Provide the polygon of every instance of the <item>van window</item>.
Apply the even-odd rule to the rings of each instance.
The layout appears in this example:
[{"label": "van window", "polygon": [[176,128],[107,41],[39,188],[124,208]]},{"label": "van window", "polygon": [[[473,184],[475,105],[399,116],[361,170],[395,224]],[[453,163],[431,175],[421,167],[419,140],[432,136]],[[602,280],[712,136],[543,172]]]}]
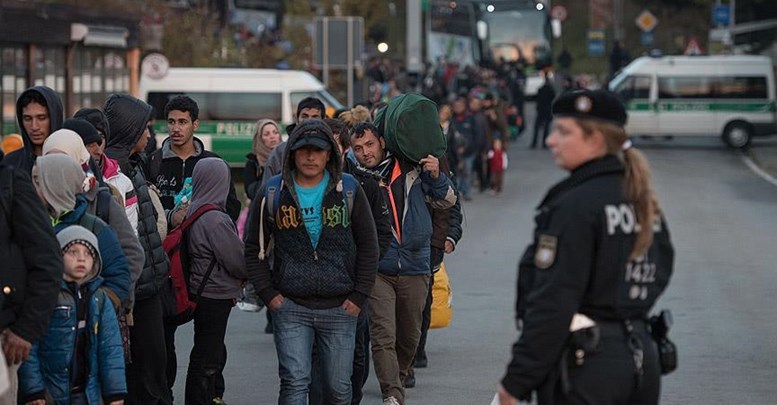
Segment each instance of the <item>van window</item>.
[{"label": "van window", "polygon": [[659,98],[674,98],[695,99],[718,98],[731,99],[754,98],[767,99],[767,92],[766,77],[730,77],[661,77],[658,82],[659,90]]},{"label": "van window", "polygon": [[767,84],[766,77],[727,77],[718,79],[716,95],[719,98],[727,98],[725,99],[738,98],[763,99],[767,98]]},{"label": "van window", "polygon": [[156,119],[165,120],[164,108],[169,100],[178,95],[186,94],[197,102],[200,111],[199,120],[242,120],[255,121],[263,118],[267,118],[280,122],[282,117],[282,98],[281,93],[231,93],[199,92],[149,92],[147,102],[154,107]]},{"label": "van window", "polygon": [[675,98],[692,99],[696,99],[713,98],[713,82],[712,78],[706,77],[661,77],[658,81],[659,99]]},{"label": "van window", "polygon": [[649,76],[628,76],[621,81],[615,88],[615,92],[620,95],[623,101],[627,101],[635,99],[649,99],[650,95],[651,79]]}]

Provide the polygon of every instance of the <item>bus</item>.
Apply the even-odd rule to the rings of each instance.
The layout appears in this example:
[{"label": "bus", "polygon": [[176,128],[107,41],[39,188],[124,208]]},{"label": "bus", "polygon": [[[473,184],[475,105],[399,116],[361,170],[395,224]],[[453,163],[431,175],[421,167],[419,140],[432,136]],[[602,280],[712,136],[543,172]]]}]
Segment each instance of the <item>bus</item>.
[{"label": "bus", "polygon": [[552,64],[551,31],[549,12],[544,1],[532,0],[510,0],[464,1],[455,2],[439,0],[433,0],[430,5],[427,35],[427,56],[429,60],[454,60],[464,65],[482,63],[497,63],[503,60],[509,62],[522,62],[527,79],[525,86],[526,96],[534,96],[543,83],[542,70]]},{"label": "bus", "polygon": [[154,128],[159,146],[167,136],[167,126],[164,108],[168,101],[177,95],[188,95],[198,103],[200,126],[195,134],[205,145],[206,149],[216,152],[233,167],[242,167],[252,147],[252,141],[258,119],[272,119],[278,123],[282,132],[286,126],[294,121],[296,106],[305,97],[317,97],[325,104],[327,116],[332,116],[335,111],[343,108],[342,104],[327,91],[324,85],[308,72],[288,70],[236,68],[170,68],[163,78],[154,78],[144,75],[140,82],[140,98],[154,107]]}]

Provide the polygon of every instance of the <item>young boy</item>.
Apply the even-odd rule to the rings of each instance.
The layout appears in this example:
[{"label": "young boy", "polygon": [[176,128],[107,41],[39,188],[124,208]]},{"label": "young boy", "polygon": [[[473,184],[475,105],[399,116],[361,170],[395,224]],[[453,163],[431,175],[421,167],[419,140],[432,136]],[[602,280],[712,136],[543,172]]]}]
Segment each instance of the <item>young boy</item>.
[{"label": "young boy", "polygon": [[19,395],[25,405],[43,405],[48,403],[82,405],[100,404],[121,405],[127,392],[125,378],[123,349],[115,312],[109,299],[100,287],[103,281],[100,276],[101,260],[96,237],[86,228],[76,225],[72,225],[60,231],[57,235],[63,255],[64,271],[58,300],[46,334],[41,340],[33,345],[29,359],[19,368]]}]

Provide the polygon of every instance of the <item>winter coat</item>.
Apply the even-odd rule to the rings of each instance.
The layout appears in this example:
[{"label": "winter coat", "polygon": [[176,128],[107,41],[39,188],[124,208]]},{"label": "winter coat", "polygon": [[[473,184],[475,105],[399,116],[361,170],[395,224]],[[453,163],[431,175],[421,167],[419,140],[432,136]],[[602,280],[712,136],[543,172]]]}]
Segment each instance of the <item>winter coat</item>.
[{"label": "winter coat", "polygon": [[[131,275],[127,260],[115,231],[107,224],[99,218],[87,213],[87,200],[82,193],[76,197],[76,205],[72,211],[62,216],[54,227],[56,233],[71,225],[77,224],[83,226],[93,232],[98,240],[100,253],[103,263],[102,274],[103,280],[103,286],[116,296],[111,297],[115,304],[128,300],[131,283]],[[92,221],[94,225],[91,229],[86,225]]]},{"label": "winter coat", "polygon": [[[401,241],[396,235],[392,240],[391,246],[380,262],[378,270],[381,274],[392,276],[422,275],[431,274],[431,242],[433,231],[433,220],[429,208],[436,209],[447,209],[453,206],[457,200],[455,190],[446,174],[441,170],[437,179],[433,179],[427,172],[423,172],[408,163],[399,161],[394,158],[392,165],[399,165],[401,174],[390,186],[395,199],[398,212],[397,216],[400,220]],[[388,192],[384,189],[384,196],[390,205]]]},{"label": "winter coat", "polygon": [[[71,385],[70,370],[74,369],[74,351],[76,343],[76,327],[78,322],[76,300],[72,286],[62,280],[56,307],[47,332],[40,342],[33,345],[29,358],[19,369],[19,396],[25,401],[43,399],[45,392],[49,394],[58,405],[70,405]],[[87,375],[85,391],[89,404],[100,404],[121,399],[127,394],[123,347],[116,314],[104,291],[99,288],[102,284],[102,280],[99,276],[81,286],[88,300],[87,329]]]},{"label": "winter coat", "polygon": [[0,262],[3,266],[0,270],[0,331],[8,328],[15,334],[31,343],[38,341],[44,334],[56,302],[63,265],[61,253],[47,213],[34,187],[29,174],[24,170],[18,170],[7,166],[5,160],[0,157]]},{"label": "winter coat", "polygon": [[34,148],[31,140],[23,124],[23,108],[19,102],[27,93],[34,92],[40,93],[46,101],[49,113],[50,123],[50,134],[62,127],[64,120],[63,106],[59,95],[51,88],[44,86],[35,86],[24,91],[17,100],[16,108],[17,118],[17,122],[20,123],[20,134],[23,138],[24,148],[20,149],[9,154],[5,158],[6,165],[17,167],[30,174],[33,166],[37,157],[34,153]]},{"label": "winter coat", "polygon": [[[190,178],[196,165],[201,159],[213,157],[220,158],[217,154],[206,150],[202,141],[195,137],[193,141],[196,153],[185,160],[180,159],[172,150],[170,137],[164,140],[162,147],[149,156],[148,163],[145,173],[149,182],[155,185],[160,192],[160,199],[167,215],[167,224],[172,224],[171,216],[175,203],[174,198],[182,189],[186,178]],[[230,179],[229,188],[229,194],[227,200],[226,211],[235,222],[240,214],[241,204],[237,197],[234,185]]]},{"label": "winter coat", "polygon": [[138,199],[138,237],[145,254],[145,260],[144,267],[135,289],[135,299],[138,301],[155,296],[162,285],[167,279],[169,264],[168,258],[162,246],[162,242],[157,227],[157,215],[152,203],[140,156],[136,154],[130,156],[130,152],[144,132],[147,124],[151,117],[152,107],[144,102],[128,95],[112,95],[106,102],[104,110],[109,122],[111,130],[111,136],[108,140],[105,154],[109,157],[118,161],[122,172],[131,179]]},{"label": "winter coat", "polygon": [[[125,256],[130,272],[130,287],[128,297],[122,301],[122,308],[131,308],[133,300],[134,288],[142,272],[145,260],[145,256],[141,245],[136,234],[136,228],[132,227],[126,215],[126,210],[112,197],[106,200],[109,204],[108,217],[106,222],[115,232],[122,250]],[[97,206],[99,202],[98,193],[100,189],[96,187],[83,195],[87,201],[87,213],[93,215],[97,215]]]},{"label": "winter coat", "polygon": [[[326,186],[322,203],[322,231],[315,250],[299,211],[299,203],[294,184],[292,169],[294,164],[290,148],[284,148],[286,154],[282,159],[284,165],[282,173],[283,185],[278,191],[277,212],[290,212],[291,216],[276,219],[266,206],[260,211],[266,190],[260,189],[252,203],[247,224],[245,257],[249,277],[260,297],[268,304],[279,293],[299,304],[313,309],[333,308],[340,305],[347,299],[361,308],[371,292],[374,284],[379,252],[375,227],[368,201],[362,188],[357,182],[352,208],[346,211],[342,188],[342,174],[338,148],[330,129],[323,121],[315,119],[299,124],[291,136],[288,145],[293,144],[299,134],[313,129],[327,134],[331,147],[331,154],[325,170],[329,171],[329,182]],[[270,268],[270,260],[259,260],[259,236],[260,220],[263,225],[265,245],[273,238],[272,258],[274,267]]]},{"label": "winter coat", "polygon": [[217,260],[201,296],[214,299],[235,299],[240,297],[242,282],[247,279],[244,255],[243,243],[238,235],[236,225],[225,212],[230,183],[230,167],[220,158],[207,158],[199,161],[193,172],[192,180],[193,184],[192,202],[187,212],[187,217],[203,205],[212,204],[218,206],[219,210],[208,211],[197,219],[187,230],[187,250],[190,266],[190,291],[197,292],[212,260]]},{"label": "winter coat", "polygon": [[247,198],[253,199],[257,191],[262,185],[262,179],[265,169],[265,167],[258,162],[255,153],[250,153],[246,155],[246,161],[244,169],[244,177],[243,175],[245,191]]}]

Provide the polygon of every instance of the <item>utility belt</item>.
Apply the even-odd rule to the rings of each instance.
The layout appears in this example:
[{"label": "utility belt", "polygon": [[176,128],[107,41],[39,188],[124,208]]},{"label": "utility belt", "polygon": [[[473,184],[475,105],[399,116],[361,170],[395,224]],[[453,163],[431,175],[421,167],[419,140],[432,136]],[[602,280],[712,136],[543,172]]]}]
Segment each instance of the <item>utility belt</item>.
[{"label": "utility belt", "polygon": [[677,368],[677,355],[676,346],[668,338],[667,333],[672,324],[671,313],[665,310],[649,319],[603,320],[595,321],[581,314],[575,314],[570,330],[570,337],[560,359],[558,372],[563,391],[568,394],[572,388],[568,376],[568,369],[576,367],[580,367],[585,363],[586,355],[601,351],[600,343],[603,337],[625,339],[633,358],[634,364],[634,374],[639,387],[644,373],[645,350],[641,338],[647,335],[651,336],[658,346],[660,367],[662,375],[669,374]]}]

